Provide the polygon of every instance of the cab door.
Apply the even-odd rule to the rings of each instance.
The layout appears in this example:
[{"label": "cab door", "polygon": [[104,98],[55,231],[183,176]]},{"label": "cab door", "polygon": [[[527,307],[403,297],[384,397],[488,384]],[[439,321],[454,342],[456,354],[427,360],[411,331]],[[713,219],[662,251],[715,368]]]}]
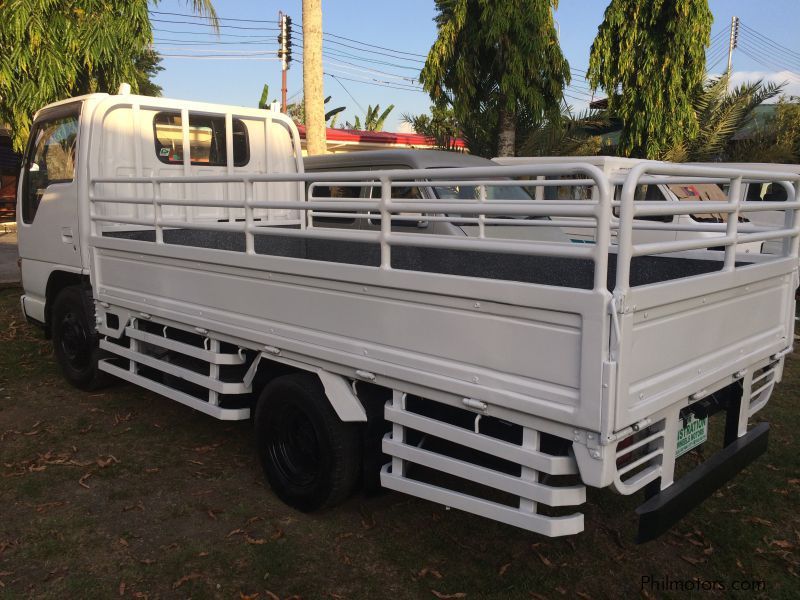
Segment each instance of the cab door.
[{"label": "cab door", "polygon": [[80,273],[82,266],[80,242],[76,169],[81,102],[58,107],[41,114],[31,128],[28,147],[24,158],[18,195],[18,240],[22,269],[23,282],[27,297],[43,306],[48,275],[57,268]]}]

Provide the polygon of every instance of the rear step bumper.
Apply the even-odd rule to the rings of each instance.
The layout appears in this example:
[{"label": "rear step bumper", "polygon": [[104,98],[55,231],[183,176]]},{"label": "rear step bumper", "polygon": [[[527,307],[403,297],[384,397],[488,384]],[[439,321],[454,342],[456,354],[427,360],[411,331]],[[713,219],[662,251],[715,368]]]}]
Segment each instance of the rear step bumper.
[{"label": "rear step bumper", "polygon": [[766,450],[768,443],[769,423],[763,422],[758,424],[746,434],[732,442],[672,485],[651,497],[636,509],[639,519],[639,529],[636,542],[642,543],[655,539],[663,533],[700,503],[752,462]]}]

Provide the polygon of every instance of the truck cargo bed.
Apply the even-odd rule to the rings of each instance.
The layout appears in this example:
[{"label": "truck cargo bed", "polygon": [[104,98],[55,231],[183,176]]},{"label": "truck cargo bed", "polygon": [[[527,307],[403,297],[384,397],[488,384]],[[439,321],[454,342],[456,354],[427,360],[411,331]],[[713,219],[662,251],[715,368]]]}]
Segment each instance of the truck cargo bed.
[{"label": "truck cargo bed", "polygon": [[[583,259],[525,255],[512,255],[500,253],[415,247],[398,247],[393,250],[393,268],[402,270],[428,272],[592,290],[594,273],[594,261]],[[380,246],[376,243],[290,238],[258,234],[255,238],[255,253],[260,254],[376,267],[380,265]],[[657,256],[634,257],[631,267],[631,285],[636,286],[666,281],[718,271],[721,267],[721,261]],[[243,252],[245,248],[245,234],[238,232],[208,231],[189,229],[164,229],[164,240],[166,244]],[[104,236],[154,242],[156,234],[152,229],[135,231],[105,231]],[[616,274],[616,254],[609,254],[607,285],[609,290],[613,290]],[[751,263],[739,261],[736,266],[744,266]]]}]

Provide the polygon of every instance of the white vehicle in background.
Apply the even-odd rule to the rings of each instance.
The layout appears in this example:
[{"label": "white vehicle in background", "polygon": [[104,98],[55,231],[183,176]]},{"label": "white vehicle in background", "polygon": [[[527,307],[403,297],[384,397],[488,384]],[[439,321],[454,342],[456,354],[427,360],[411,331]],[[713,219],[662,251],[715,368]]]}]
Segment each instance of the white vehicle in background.
[{"label": "white vehicle in background", "polygon": [[[699,240],[708,241],[725,236],[728,215],[711,211],[705,213],[638,216],[633,223],[633,243],[665,242],[676,240]],[[662,201],[668,203],[691,201],[723,202],[728,199],[726,191],[716,182],[697,178],[693,181],[687,179],[680,183],[672,183],[665,179],[655,176],[641,182],[635,190],[634,201]],[[498,164],[509,166],[576,163],[596,166],[606,174],[614,187],[614,199],[619,201],[623,183],[631,169],[639,164],[662,165],[669,163],[620,157],[600,156],[580,156],[576,157],[497,157],[492,160]],[[537,187],[537,200],[583,200],[588,199],[585,189],[566,184]],[[592,228],[581,226],[582,219],[574,219],[574,225],[565,227],[564,232],[576,243],[594,242]],[[762,252],[762,242],[737,245],[737,252],[748,254]],[[747,231],[750,216],[740,215],[740,230]],[[615,208],[612,218],[612,228],[618,224],[619,209]],[[711,244],[711,249],[722,249]],[[617,236],[612,232],[612,240]]]},{"label": "white vehicle in background", "polygon": [[[548,216],[494,215],[494,222],[479,219],[474,215],[460,215],[455,211],[446,215],[421,211],[413,214],[407,213],[392,220],[392,228],[397,231],[505,239],[535,240],[545,242],[569,242],[568,238],[559,228],[550,226],[531,226],[530,219],[546,221]],[[304,169],[308,173],[364,172],[365,177],[371,172],[383,170],[431,170],[464,167],[491,167],[495,164],[488,159],[456,152],[429,150],[383,150],[333,154],[304,158]],[[395,196],[411,200],[430,201],[478,201],[483,190],[485,202],[529,202],[532,198],[524,188],[516,184],[502,185],[503,179],[497,179],[497,185],[481,187],[462,180],[449,184],[419,178],[419,186],[395,189]],[[316,183],[310,185],[310,194],[320,196],[329,196],[342,199],[366,199],[380,197],[380,186],[344,185],[323,186]],[[312,217],[318,226],[334,225],[338,227],[374,231],[380,229],[380,218],[365,218],[366,211],[354,211],[350,214],[332,217]]]},{"label": "white vehicle in background", "polygon": [[[768,202],[785,202],[794,192],[793,187],[790,182],[759,181],[742,180],[741,195],[745,200],[755,202],[759,201]],[[800,165],[796,164],[764,163],[713,163],[723,168],[727,168],[764,171],[772,173],[779,172],[800,174]],[[754,225],[773,228],[783,226],[786,213],[780,210],[753,213],[749,218]],[[772,241],[766,241],[761,251],[774,254],[780,252],[780,242]],[[723,186],[723,190],[727,192],[727,186]]]},{"label": "white vehicle in background", "polygon": [[[792,349],[800,228],[800,201],[780,203],[787,216],[781,229],[747,232],[737,218],[729,218],[720,237],[678,238],[689,224],[674,215],[738,215],[765,210],[764,203],[741,200],[633,201],[639,185],[673,188],[709,180],[740,186],[741,179],[800,182],[798,175],[640,162],[624,176],[610,175],[587,161],[552,161],[512,166],[416,167],[305,173],[297,128],[288,116],[264,110],[124,94],[91,94],[46,106],[34,118],[18,190],[19,242],[23,283],[22,312],[52,337],[55,357],[68,381],[82,389],[94,389],[110,374],[219,419],[254,421],[256,448],[266,477],[278,497],[301,511],[333,506],[368,482],[552,537],[582,532],[587,486],[612,488],[623,494],[646,493],[640,514],[640,541],[655,538],[767,449],[769,423],[750,423],[780,381],[785,357]],[[554,180],[573,201],[489,192],[491,188],[553,189]],[[723,440],[699,466],[679,458],[706,440],[711,427]],[[558,239],[484,235],[494,227],[553,229]],[[580,217],[594,244],[573,244],[557,231]],[[633,239],[642,216],[661,216],[656,240]],[[781,240],[780,255],[736,252],[767,240]],[[436,197],[415,197],[409,189],[442,188]],[[474,227],[479,235],[460,235],[453,227]]]}]

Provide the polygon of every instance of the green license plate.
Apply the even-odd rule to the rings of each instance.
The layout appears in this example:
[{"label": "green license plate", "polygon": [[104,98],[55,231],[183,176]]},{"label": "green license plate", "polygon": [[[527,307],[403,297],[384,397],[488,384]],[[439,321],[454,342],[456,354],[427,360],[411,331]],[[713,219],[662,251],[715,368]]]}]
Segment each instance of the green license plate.
[{"label": "green license plate", "polygon": [[688,452],[706,441],[708,436],[708,417],[701,419],[697,419],[692,415],[690,419],[679,431],[677,438],[677,447],[676,458]]}]

